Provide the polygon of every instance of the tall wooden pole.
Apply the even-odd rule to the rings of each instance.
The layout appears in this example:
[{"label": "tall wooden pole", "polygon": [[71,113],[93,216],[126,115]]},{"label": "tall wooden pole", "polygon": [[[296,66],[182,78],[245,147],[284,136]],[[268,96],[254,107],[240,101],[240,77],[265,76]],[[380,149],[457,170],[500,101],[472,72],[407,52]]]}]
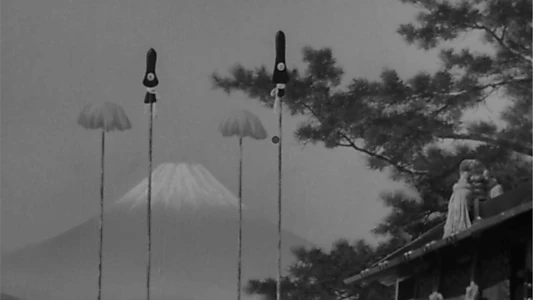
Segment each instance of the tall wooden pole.
[{"label": "tall wooden pole", "polygon": [[237,291],[238,295],[237,299],[240,300],[241,298],[241,288],[242,266],[242,183],[243,161],[243,138],[239,136],[239,149],[240,153],[239,166],[239,195],[238,193],[239,199],[239,218],[238,241],[238,276]]},{"label": "tall wooden pole", "polygon": [[150,294],[151,258],[151,235],[152,231],[151,225],[151,221],[152,185],[152,163],[153,157],[152,153],[153,135],[153,103],[150,103],[149,120],[149,149],[148,188],[148,192],[147,199],[148,197],[147,206],[147,235],[148,241],[147,250],[148,254],[147,263],[147,271],[146,284],[147,300],[151,299],[150,298]]},{"label": "tall wooden pole", "polygon": [[282,259],[282,102],[281,104],[282,99],[285,94],[285,86],[289,80],[285,59],[285,35],[282,31],[278,31],[276,35],[276,53],[275,66],[272,79],[276,86],[273,92],[275,95],[275,107],[278,111],[279,138],[278,153],[278,246],[278,253],[277,270],[278,268],[276,291],[276,299],[281,300],[281,283],[282,277],[281,273]]},{"label": "tall wooden pole", "polygon": [[102,271],[103,249],[103,234],[104,212],[104,187],[105,153],[105,130],[102,130],[101,141],[101,172],[100,195],[100,208],[99,231],[99,252],[98,275],[98,295],[97,299],[101,300],[102,292]]},{"label": "tall wooden pole", "polygon": [[278,246],[277,244],[278,249],[277,274],[276,299],[279,300],[281,299],[281,292],[282,252],[282,155],[282,107],[281,98],[278,91],[276,91],[276,101],[279,105],[279,116],[278,120],[279,130],[278,158],[278,225]]},{"label": "tall wooden pole", "polygon": [[148,180],[147,203],[147,237],[148,241],[147,246],[147,261],[146,284],[146,294],[147,300],[150,300],[151,254],[151,240],[152,230],[151,226],[152,210],[152,170],[153,152],[152,154],[153,146],[153,123],[156,101],[157,103],[157,98],[155,90],[159,82],[155,71],[156,67],[157,53],[152,47],[147,53],[146,58],[146,72],[143,81],[143,85],[146,87],[147,91],[145,95],[144,103],[149,106],[149,157]]}]

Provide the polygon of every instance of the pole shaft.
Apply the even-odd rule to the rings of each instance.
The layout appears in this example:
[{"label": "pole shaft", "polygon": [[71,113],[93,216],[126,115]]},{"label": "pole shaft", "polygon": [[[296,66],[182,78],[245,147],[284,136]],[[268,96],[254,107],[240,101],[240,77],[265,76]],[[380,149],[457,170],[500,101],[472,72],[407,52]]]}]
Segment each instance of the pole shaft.
[{"label": "pole shaft", "polygon": [[243,162],[243,139],[239,138],[240,157],[239,164],[239,219],[238,242],[238,282],[237,291],[238,295],[237,299],[240,300],[241,298],[241,293],[242,261],[242,184]]},{"label": "pole shaft", "polygon": [[147,213],[147,225],[148,251],[146,287],[147,287],[147,300],[151,299],[150,298],[150,286],[151,264],[151,210],[151,206],[152,198],[151,200],[152,192],[152,154],[153,132],[153,103],[150,103],[149,122],[149,163],[148,186],[148,190]]},{"label": "pole shaft", "polygon": [[279,133],[278,156],[278,255],[277,268],[278,274],[276,290],[276,299],[281,300],[281,279],[282,247],[282,98],[278,96],[278,92],[276,89],[276,100],[279,105],[279,121],[278,119],[279,127]]},{"label": "pole shaft", "polygon": [[103,233],[104,211],[104,186],[105,152],[105,130],[102,130],[101,141],[101,172],[100,195],[100,209],[99,232],[99,252],[98,275],[98,295],[97,299],[101,300],[102,292],[102,271],[103,249]]},{"label": "pole shaft", "polygon": [[441,277],[442,267],[442,254],[440,253],[436,253],[437,255],[436,265],[434,268],[432,276],[433,276],[432,281],[433,279],[433,292],[438,292],[438,290],[440,286]]},{"label": "pole shaft", "polygon": [[476,276],[477,276],[476,272],[478,265],[477,266],[478,256],[478,251],[477,247],[476,247],[473,254],[470,269],[470,281],[476,282]]}]

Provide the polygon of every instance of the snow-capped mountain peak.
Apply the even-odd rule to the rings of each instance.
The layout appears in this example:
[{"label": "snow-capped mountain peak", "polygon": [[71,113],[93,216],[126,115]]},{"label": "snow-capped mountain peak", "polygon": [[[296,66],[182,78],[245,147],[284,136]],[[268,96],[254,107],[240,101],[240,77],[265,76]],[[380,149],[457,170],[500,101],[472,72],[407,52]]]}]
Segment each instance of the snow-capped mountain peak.
[{"label": "snow-capped mountain peak", "polygon": [[[231,206],[238,207],[238,198],[232,193],[209,172],[206,168],[199,164],[176,163],[163,163],[156,168],[152,173],[152,206],[162,204],[166,207],[171,207],[178,208],[185,206],[195,208],[206,205],[213,206]],[[134,207],[141,205],[146,205],[147,201],[148,187],[148,178],[146,178],[123,196],[117,203],[122,204],[130,205]]]}]

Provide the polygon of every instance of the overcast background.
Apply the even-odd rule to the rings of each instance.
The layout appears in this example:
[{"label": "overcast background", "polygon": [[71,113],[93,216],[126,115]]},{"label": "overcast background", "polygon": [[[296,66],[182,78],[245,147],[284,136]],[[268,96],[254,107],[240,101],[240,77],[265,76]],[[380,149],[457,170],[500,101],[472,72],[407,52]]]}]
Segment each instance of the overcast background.
[{"label": "overcast background", "polygon": [[[436,52],[423,52],[407,45],[396,32],[398,25],[413,20],[414,9],[396,0],[292,0],[184,0],[72,1],[64,0],[33,1],[5,0],[1,7],[1,253],[54,236],[98,214],[99,191],[100,134],[82,129],[76,123],[77,116],[84,104],[108,100],[122,105],[133,124],[133,130],[107,135],[106,204],[110,205],[147,175],[148,135],[147,116],[143,112],[145,53],[152,46],[158,51],[157,73],[160,80],[158,110],[158,117],[155,122],[154,167],[163,162],[199,162],[236,194],[237,186],[238,148],[236,139],[221,138],[217,130],[219,121],[231,110],[245,108],[260,116],[270,136],[276,134],[277,121],[273,112],[241,94],[228,95],[212,89],[209,77],[214,70],[224,74],[235,62],[251,68],[265,63],[270,69],[274,61],[274,36],[279,29],[287,35],[287,59],[289,68],[302,67],[301,50],[303,46],[330,47],[346,72],[345,82],[358,75],[376,80],[384,67],[396,69],[402,76],[409,76],[420,70],[436,70]],[[391,183],[385,174],[367,171],[362,156],[350,149],[327,150],[321,145],[300,145],[291,137],[299,121],[296,117],[285,120],[284,201],[284,227],[321,246],[329,247],[337,238],[373,238],[369,232],[387,212],[378,200],[379,191],[403,187],[400,183]],[[259,142],[246,140],[244,158],[244,201],[275,222],[277,191],[277,147],[269,139]]]}]

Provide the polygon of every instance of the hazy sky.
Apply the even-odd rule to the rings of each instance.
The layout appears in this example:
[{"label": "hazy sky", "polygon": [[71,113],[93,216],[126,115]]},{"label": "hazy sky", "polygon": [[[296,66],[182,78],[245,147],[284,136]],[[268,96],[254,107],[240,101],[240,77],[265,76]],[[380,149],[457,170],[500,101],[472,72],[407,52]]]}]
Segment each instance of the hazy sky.
[{"label": "hazy sky", "polygon": [[[62,0],[34,1],[4,0],[1,7],[1,224],[2,252],[48,238],[98,214],[99,184],[100,136],[98,132],[84,130],[75,123],[83,104],[109,100],[122,105],[133,124],[132,131],[108,134],[106,172],[106,198],[109,205],[147,176],[147,116],[143,112],[145,53],[152,46],[158,51],[159,113],[155,123],[154,165],[168,161],[201,163],[236,194],[237,186],[238,148],[236,139],[221,138],[217,130],[218,122],[233,109],[245,108],[259,115],[270,135],[276,134],[276,119],[272,111],[240,94],[227,96],[221,91],[211,90],[209,76],[214,70],[224,74],[236,62],[252,67],[264,64],[271,68],[274,60],[274,38],[277,30],[284,30],[287,37],[287,59],[289,67],[301,66],[301,50],[303,46],[330,47],[346,72],[346,79],[361,76],[376,78],[384,67],[394,68],[404,77],[418,70],[436,68],[435,54],[422,52],[405,44],[395,32],[399,24],[412,20],[413,9],[397,0],[298,0],[181,0],[75,1]],[[303,147],[290,138],[299,120],[291,118],[285,121],[284,201],[285,227],[323,247],[340,237],[355,238],[371,237],[369,231],[387,211],[377,199],[380,191],[402,185],[388,182],[387,175],[366,170],[363,158],[351,149],[327,150],[320,144]],[[262,210],[269,219],[276,220],[277,147],[268,140],[259,142],[246,140],[244,159],[244,200],[250,206]]]}]

